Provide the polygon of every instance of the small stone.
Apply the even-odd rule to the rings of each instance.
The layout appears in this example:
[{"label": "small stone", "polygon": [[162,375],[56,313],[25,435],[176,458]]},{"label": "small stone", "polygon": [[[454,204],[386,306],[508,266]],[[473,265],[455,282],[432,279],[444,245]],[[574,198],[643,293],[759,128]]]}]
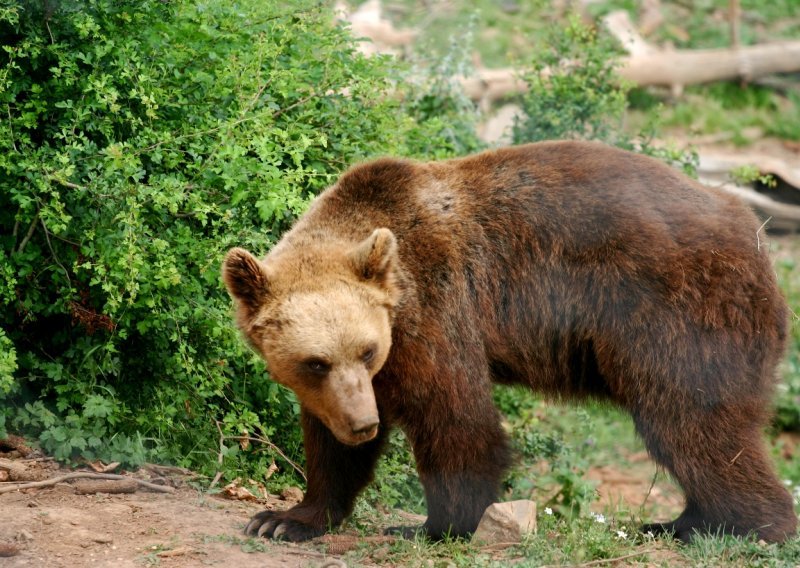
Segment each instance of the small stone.
[{"label": "small stone", "polygon": [[17,533],[16,538],[17,542],[26,543],[32,541],[34,538],[32,534],[29,531],[22,529]]},{"label": "small stone", "polygon": [[508,502],[492,504],[486,509],[472,538],[472,542],[484,544],[517,543],[527,534],[535,532],[536,528],[536,503],[528,500],[519,500]]},{"label": "small stone", "polygon": [[109,535],[95,534],[97,535],[92,535],[92,539],[95,543],[104,544],[108,544],[113,543],[113,538]]},{"label": "small stone", "polygon": [[281,491],[280,496],[282,500],[290,502],[294,502],[298,503],[302,501],[304,496],[302,490],[297,487],[292,486],[286,488]]}]

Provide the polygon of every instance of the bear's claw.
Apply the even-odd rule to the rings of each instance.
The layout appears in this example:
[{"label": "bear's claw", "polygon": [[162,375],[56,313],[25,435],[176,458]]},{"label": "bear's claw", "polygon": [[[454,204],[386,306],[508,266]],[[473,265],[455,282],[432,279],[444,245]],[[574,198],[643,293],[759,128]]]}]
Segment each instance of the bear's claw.
[{"label": "bear's claw", "polygon": [[262,511],[253,516],[243,531],[246,535],[293,542],[299,542],[311,539],[321,535],[325,532],[325,528],[318,528],[288,517],[287,512],[267,511]]}]

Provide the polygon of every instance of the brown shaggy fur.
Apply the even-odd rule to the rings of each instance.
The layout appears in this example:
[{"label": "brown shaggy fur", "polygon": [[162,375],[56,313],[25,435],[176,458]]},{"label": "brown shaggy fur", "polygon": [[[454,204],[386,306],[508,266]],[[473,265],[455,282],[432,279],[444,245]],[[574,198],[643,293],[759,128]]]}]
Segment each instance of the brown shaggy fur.
[{"label": "brown shaggy fur", "polygon": [[[429,163],[384,159],[356,166],[317,198],[308,212],[262,262],[238,248],[230,253],[224,268],[225,281],[239,306],[239,326],[268,362],[274,378],[295,389],[302,403],[309,492],[302,503],[287,512],[260,512],[246,529],[253,534],[300,540],[316,536],[349,515],[358,492],[369,482],[386,433],[393,426],[402,427],[412,445],[428,504],[427,533],[433,537],[473,532],[486,506],[495,501],[511,452],[491,395],[491,383],[520,384],[565,399],[605,399],[629,411],[653,459],[669,471],[685,491],[686,509],[674,522],[647,526],[688,540],[695,531],[717,531],[781,541],[795,533],[797,520],[791,498],[774,473],[761,438],[787,331],[787,309],[777,287],[765,246],[758,247],[759,221],[737,200],[693,181],[653,159],[589,142],[549,142],[490,151],[462,159]],[[299,371],[293,351],[296,341],[327,344],[322,375]],[[364,411],[354,411],[326,385],[348,380],[353,393],[364,393]],[[361,334],[374,341],[382,365],[355,365]],[[370,379],[381,427],[346,425],[369,414]]]}]

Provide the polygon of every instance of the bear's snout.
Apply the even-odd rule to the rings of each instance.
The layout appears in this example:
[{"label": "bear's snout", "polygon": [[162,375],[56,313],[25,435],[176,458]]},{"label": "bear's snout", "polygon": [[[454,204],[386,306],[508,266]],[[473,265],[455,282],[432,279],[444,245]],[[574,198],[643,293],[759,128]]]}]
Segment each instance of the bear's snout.
[{"label": "bear's snout", "polygon": [[379,424],[379,418],[376,414],[364,417],[350,420],[351,433],[356,436],[367,435],[372,438]]}]

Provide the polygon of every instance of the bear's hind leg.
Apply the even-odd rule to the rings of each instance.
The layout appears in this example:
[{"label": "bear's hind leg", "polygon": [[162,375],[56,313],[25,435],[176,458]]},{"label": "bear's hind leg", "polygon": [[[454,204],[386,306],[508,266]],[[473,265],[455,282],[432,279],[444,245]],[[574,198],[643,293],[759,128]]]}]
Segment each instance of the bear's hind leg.
[{"label": "bear's hind leg", "polygon": [[668,470],[684,490],[687,507],[674,522],[644,526],[644,531],[671,532],[680,540],[689,541],[696,532],[709,533],[721,532],[741,536],[752,535],[769,542],[780,542],[795,534],[797,521],[791,496],[777,478],[764,447],[761,431],[761,404],[756,403],[749,409],[745,403],[737,406],[716,405],[713,409],[673,405],[668,416],[663,408],[646,416],[640,414],[634,417],[637,428],[653,458]]}]

